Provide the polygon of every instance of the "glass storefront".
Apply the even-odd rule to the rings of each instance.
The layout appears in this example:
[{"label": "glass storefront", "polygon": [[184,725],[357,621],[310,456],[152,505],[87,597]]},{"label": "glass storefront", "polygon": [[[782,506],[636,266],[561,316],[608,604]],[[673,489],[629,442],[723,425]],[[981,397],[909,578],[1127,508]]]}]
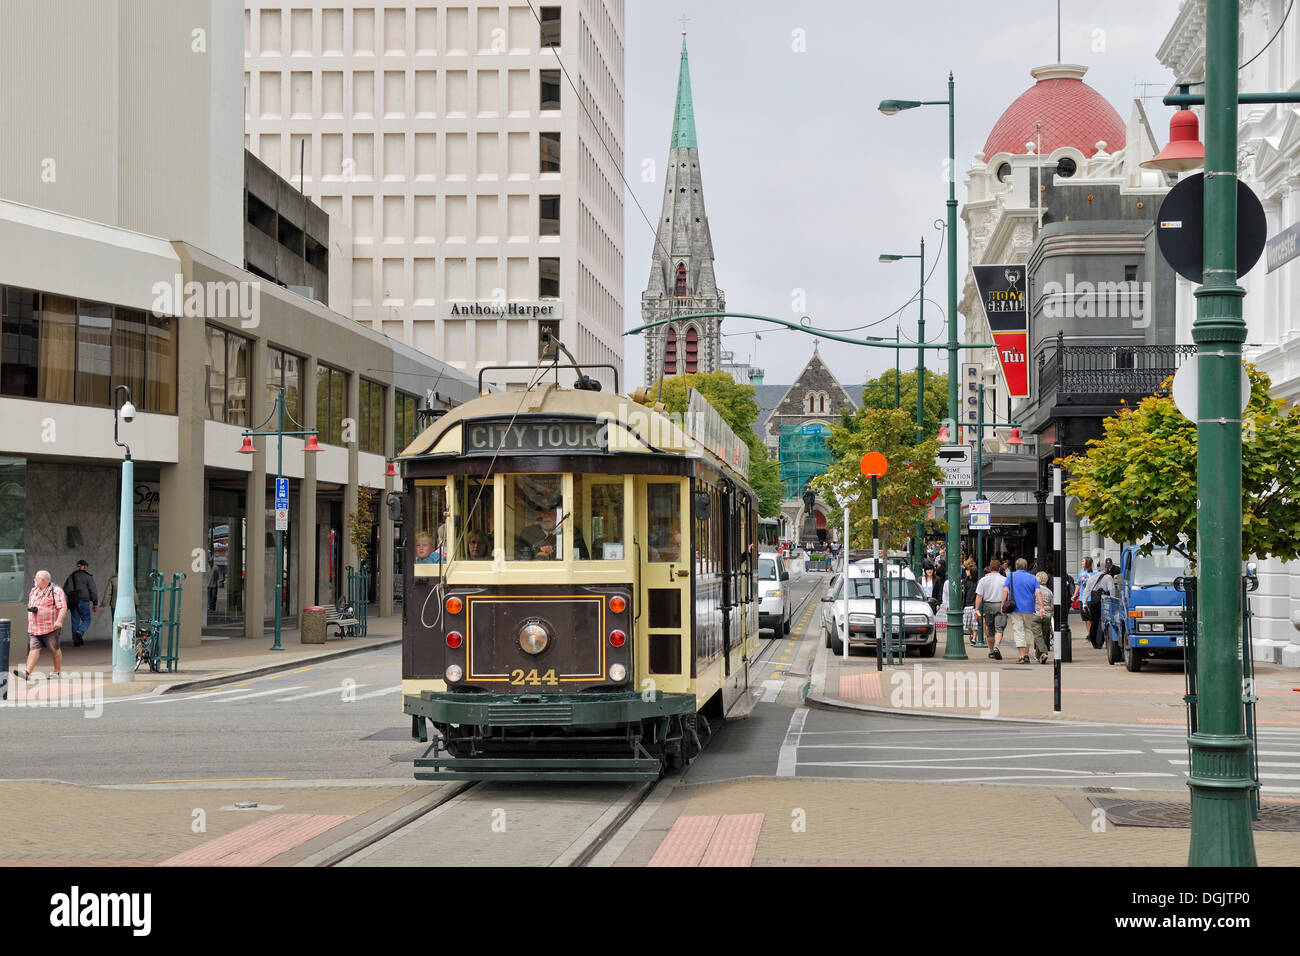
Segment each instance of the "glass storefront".
[{"label": "glass storefront", "polygon": [[25,568],[26,467],[26,459],[0,457],[0,603],[25,601],[27,590]]}]

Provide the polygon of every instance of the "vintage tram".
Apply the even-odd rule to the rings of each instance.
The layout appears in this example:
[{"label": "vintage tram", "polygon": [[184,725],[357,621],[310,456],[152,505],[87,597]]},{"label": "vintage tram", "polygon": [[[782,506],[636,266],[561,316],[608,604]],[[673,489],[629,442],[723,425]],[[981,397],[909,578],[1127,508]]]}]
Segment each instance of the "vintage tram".
[{"label": "vintage tram", "polygon": [[573,390],[550,383],[521,392],[485,394],[452,410],[423,431],[400,456],[404,549],[403,708],[412,718],[413,734],[430,746],[414,763],[417,778],[647,780],[691,761],[718,720],[752,708],[747,666],[759,647],[756,584],[757,502],[747,483],[748,449],[697,392],[682,421],[628,397],[591,390],[595,382],[582,374]]}]

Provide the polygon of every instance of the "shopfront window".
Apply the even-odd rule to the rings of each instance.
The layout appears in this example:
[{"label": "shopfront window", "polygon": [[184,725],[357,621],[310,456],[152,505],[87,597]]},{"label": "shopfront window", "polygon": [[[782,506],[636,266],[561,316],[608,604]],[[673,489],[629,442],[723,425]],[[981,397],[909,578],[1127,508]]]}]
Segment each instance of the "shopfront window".
[{"label": "shopfront window", "polygon": [[465,560],[491,560],[496,543],[494,516],[494,483],[492,478],[462,478],[456,478],[457,510],[457,540],[455,554],[457,558]]},{"label": "shopfront window", "polygon": [[505,499],[504,532],[508,558],[521,561],[558,560],[563,558],[563,487],[562,476],[557,474],[505,476]]},{"label": "shopfront window", "polygon": [[446,482],[442,480],[416,481],[415,492],[415,532],[413,541],[415,576],[438,575],[446,553],[445,520],[447,510],[446,491]]},{"label": "shopfront window", "polygon": [[25,600],[27,589],[25,570],[26,463],[26,459],[0,457],[0,603],[15,603]]},{"label": "shopfront window", "polygon": [[624,477],[620,475],[593,475],[579,474],[574,477],[574,513],[577,517],[574,533],[575,557],[579,560],[622,560],[625,556],[624,524],[625,520]]},{"label": "shopfront window", "polygon": [[680,484],[675,483],[652,483],[647,486],[647,505],[649,546],[648,551],[649,560],[653,562],[680,562],[682,551],[680,496]]}]

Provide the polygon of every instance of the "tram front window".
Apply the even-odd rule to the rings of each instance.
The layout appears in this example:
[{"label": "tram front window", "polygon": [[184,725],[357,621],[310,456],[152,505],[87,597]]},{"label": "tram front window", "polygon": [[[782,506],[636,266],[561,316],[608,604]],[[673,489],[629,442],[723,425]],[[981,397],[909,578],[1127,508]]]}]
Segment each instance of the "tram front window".
[{"label": "tram front window", "polygon": [[461,478],[455,479],[457,502],[457,517],[458,539],[455,553],[457,558],[463,560],[491,560],[496,545],[494,532],[494,491],[492,478]]},{"label": "tram front window", "polygon": [[575,556],[577,560],[622,560],[625,554],[624,543],[624,478],[620,475],[574,475],[574,512],[579,517],[574,529]]},{"label": "tram front window", "polygon": [[[413,538],[414,562],[416,566],[441,564],[445,554],[444,531],[444,519],[446,511],[446,482],[440,481],[417,482],[415,490],[415,533]],[[425,574],[438,573],[430,568]],[[423,572],[416,570],[417,575]]]},{"label": "tram front window", "polygon": [[565,515],[563,511],[563,489],[562,476],[557,474],[505,476],[505,539],[513,549],[512,559],[524,561],[561,559]]}]

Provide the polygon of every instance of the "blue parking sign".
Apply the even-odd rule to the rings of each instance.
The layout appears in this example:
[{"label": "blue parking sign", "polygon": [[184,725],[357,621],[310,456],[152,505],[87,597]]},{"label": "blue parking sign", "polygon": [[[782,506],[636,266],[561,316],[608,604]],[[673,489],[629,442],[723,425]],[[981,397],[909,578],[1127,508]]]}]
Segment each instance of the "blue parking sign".
[{"label": "blue parking sign", "polygon": [[289,500],[289,479],[280,477],[276,479],[275,506],[278,509],[287,509]]}]

